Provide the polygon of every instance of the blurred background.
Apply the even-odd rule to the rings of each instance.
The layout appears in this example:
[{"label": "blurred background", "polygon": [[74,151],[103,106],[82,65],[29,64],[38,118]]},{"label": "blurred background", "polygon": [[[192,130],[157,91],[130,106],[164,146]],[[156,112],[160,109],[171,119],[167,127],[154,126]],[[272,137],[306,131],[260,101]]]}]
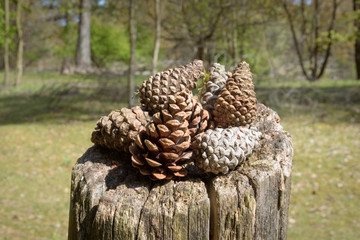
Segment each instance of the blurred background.
[{"label": "blurred background", "polygon": [[137,97],[130,94],[151,74],[201,58],[207,67],[213,62],[220,62],[230,71],[242,60],[247,61],[252,69],[258,100],[279,113],[283,127],[292,134],[295,150],[288,234],[288,239],[360,239],[360,5],[358,0],[121,0],[0,0],[0,165],[0,239],[67,239],[71,167],[91,144],[90,137],[97,120],[112,110],[139,103]]}]

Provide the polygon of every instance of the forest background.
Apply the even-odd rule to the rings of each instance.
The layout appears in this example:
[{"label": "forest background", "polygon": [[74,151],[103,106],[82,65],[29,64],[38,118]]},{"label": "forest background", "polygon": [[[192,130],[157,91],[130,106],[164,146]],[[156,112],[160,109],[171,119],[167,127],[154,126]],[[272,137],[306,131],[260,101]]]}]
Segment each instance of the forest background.
[{"label": "forest background", "polygon": [[360,89],[360,0],[105,0],[0,0],[0,7],[0,112],[0,239],[66,239],[67,232],[71,167],[90,145],[90,136],[98,118],[122,107],[138,104],[138,96],[132,96],[141,82],[154,73],[198,59],[203,60],[206,67],[215,62],[221,62],[230,72],[241,61],[245,60],[250,64],[259,101],[276,110],[281,118],[283,127],[293,135],[295,151],[289,225],[289,239],[360,239],[360,210],[358,206],[360,194]]}]

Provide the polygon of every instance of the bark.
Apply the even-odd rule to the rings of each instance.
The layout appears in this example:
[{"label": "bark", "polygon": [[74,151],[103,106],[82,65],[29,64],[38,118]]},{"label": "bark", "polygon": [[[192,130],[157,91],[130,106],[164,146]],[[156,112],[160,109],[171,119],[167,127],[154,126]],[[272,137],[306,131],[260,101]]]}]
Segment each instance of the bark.
[{"label": "bark", "polygon": [[134,89],[135,91],[134,84],[134,76],[136,60],[136,55],[135,57],[136,51],[136,23],[135,14],[136,0],[130,0],[129,11],[129,21],[130,43],[131,53],[129,66],[128,73],[128,90],[129,94],[128,101],[129,108],[133,107],[134,105]]},{"label": "bark", "polygon": [[9,16],[10,12],[9,7],[9,0],[5,0],[5,30],[4,49],[4,87],[7,87],[9,83]]},{"label": "bark", "polygon": [[80,3],[80,9],[79,7],[80,13],[79,18],[78,37],[76,57],[76,66],[78,71],[80,72],[84,72],[88,71],[91,67],[91,50],[90,39],[91,17],[91,0],[81,0]]},{"label": "bark", "polygon": [[360,15],[358,12],[360,9],[360,1],[358,0],[353,0],[353,9],[357,17],[356,17],[354,21],[355,31],[355,46],[354,44],[355,52],[355,58],[356,72],[356,76],[359,81],[360,79]]},{"label": "bark", "polygon": [[161,16],[160,9],[161,3],[160,5],[160,0],[155,0],[155,22],[156,26],[155,35],[154,49],[152,63],[152,74],[155,75],[157,71],[157,65],[159,52],[160,48],[161,32]]},{"label": "bark", "polygon": [[91,148],[79,159],[72,172],[69,229],[69,239],[221,239],[286,239],[288,212],[290,192],[293,149],[290,135],[284,131],[279,123],[279,117],[275,112],[259,103],[258,114],[255,124],[263,134],[258,148],[244,165],[226,175],[212,176],[202,174],[193,166],[189,169],[190,175],[182,180],[152,182],[131,166],[129,156],[124,153],[110,151],[95,146]]},{"label": "bark", "polygon": [[18,37],[17,54],[17,64],[16,68],[17,70],[15,82],[15,86],[18,86],[21,82],[23,71],[23,48],[24,44],[23,39],[23,35],[21,19],[21,13],[22,5],[21,0],[18,0],[17,3],[16,21],[17,33]]}]

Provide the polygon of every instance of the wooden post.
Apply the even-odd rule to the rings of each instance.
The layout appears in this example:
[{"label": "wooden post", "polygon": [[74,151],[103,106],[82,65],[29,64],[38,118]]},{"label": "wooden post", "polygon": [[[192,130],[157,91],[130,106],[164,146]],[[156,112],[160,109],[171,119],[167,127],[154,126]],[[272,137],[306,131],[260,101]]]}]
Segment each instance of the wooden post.
[{"label": "wooden post", "polygon": [[132,168],[127,154],[115,152],[93,146],[79,159],[72,172],[69,230],[69,240],[82,239],[165,239],[286,239],[293,153],[291,137],[279,124],[280,117],[272,110],[259,103],[258,108],[258,114],[255,124],[262,133],[260,145],[247,162],[236,170],[224,175],[215,176],[200,174],[194,166],[189,166],[190,174],[185,180],[173,181],[152,182]]}]

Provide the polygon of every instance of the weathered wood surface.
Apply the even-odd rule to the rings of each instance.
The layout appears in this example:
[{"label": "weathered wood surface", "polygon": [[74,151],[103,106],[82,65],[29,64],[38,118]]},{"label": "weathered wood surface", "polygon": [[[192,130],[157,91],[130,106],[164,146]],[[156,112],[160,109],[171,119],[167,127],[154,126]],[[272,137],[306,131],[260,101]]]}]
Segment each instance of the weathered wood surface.
[{"label": "weathered wood surface", "polygon": [[255,124],[262,133],[260,145],[247,162],[236,170],[226,175],[214,176],[202,174],[198,171],[193,171],[186,179],[179,181],[152,182],[131,167],[128,154],[109,151],[96,147],[92,147],[79,159],[72,172],[69,229],[69,239],[214,239],[286,239],[288,212],[290,193],[293,150],[290,134],[284,131],[279,123],[280,119],[276,113],[263,105],[259,104],[258,109],[258,115]]}]

